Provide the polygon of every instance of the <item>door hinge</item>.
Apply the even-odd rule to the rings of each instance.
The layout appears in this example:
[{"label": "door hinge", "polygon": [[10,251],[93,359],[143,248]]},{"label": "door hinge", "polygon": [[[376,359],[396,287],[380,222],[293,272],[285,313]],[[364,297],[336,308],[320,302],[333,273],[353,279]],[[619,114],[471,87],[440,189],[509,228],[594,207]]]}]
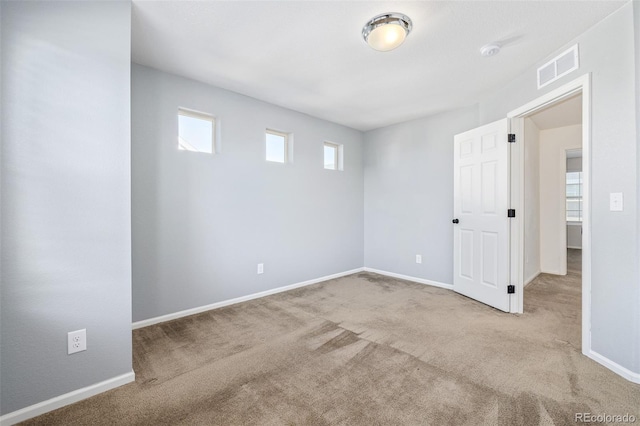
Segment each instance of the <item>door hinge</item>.
[{"label": "door hinge", "polygon": [[508,142],[511,143],[515,143],[516,141],[516,135],[514,134],[508,134]]},{"label": "door hinge", "polygon": [[515,292],[515,285],[508,285],[507,288],[507,293],[510,294],[514,294]]},{"label": "door hinge", "polygon": [[508,216],[509,218],[513,218],[516,217],[516,213],[515,209],[508,209]]}]

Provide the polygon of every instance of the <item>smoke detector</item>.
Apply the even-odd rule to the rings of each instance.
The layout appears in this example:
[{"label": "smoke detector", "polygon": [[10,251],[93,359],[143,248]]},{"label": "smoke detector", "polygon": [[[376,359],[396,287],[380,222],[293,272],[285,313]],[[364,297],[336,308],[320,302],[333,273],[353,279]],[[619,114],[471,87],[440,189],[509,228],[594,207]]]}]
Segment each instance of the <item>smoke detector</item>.
[{"label": "smoke detector", "polygon": [[500,51],[501,47],[498,45],[493,43],[489,43],[491,44],[484,45],[480,50],[481,55],[485,57],[489,57],[497,55]]}]

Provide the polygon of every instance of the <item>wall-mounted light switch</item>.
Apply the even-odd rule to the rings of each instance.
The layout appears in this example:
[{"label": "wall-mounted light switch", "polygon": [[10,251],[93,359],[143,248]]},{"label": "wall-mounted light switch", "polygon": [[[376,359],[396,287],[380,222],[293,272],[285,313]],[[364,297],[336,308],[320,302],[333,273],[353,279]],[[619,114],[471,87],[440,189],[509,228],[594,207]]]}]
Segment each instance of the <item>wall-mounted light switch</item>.
[{"label": "wall-mounted light switch", "polygon": [[416,262],[417,264],[421,264],[422,262],[422,256],[418,254],[417,256],[416,254]]},{"label": "wall-mounted light switch", "polygon": [[623,211],[623,193],[610,193],[610,211]]},{"label": "wall-mounted light switch", "polygon": [[257,266],[257,274],[263,274],[264,272],[264,265],[263,263],[259,263]]}]

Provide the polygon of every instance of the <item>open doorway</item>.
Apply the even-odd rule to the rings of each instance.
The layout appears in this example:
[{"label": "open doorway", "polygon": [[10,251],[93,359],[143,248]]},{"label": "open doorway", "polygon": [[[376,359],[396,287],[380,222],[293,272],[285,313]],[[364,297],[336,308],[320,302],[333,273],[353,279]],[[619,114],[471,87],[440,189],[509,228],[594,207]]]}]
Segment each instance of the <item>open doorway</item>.
[{"label": "open doorway", "polygon": [[[523,143],[525,152],[524,177],[524,205],[523,218],[525,230],[524,235],[524,285],[528,286],[540,273],[562,276],[567,275],[568,248],[581,248],[582,202],[582,94],[578,94],[548,106],[524,118],[524,138]],[[572,251],[572,260],[576,258],[576,253]]]},{"label": "open doorway", "polygon": [[[511,133],[516,134],[518,142],[513,146],[511,154],[511,204],[521,212],[511,224],[511,279],[517,284],[513,302],[515,312],[526,313],[527,307],[533,308],[532,303],[548,297],[567,302],[560,308],[569,317],[575,318],[572,338],[585,354],[590,350],[590,272],[589,193],[590,183],[589,166],[590,150],[589,117],[590,99],[589,76],[585,75],[568,84],[545,95],[510,113]],[[525,304],[525,298],[535,294],[539,300],[532,296]]]},{"label": "open doorway", "polygon": [[524,223],[524,275],[523,310],[525,314],[539,310],[547,312],[548,323],[553,324],[558,339],[577,347],[581,345],[581,299],[582,195],[582,94],[578,94],[548,106],[524,118],[524,139],[522,143],[525,151],[524,168],[524,208],[522,216]]}]

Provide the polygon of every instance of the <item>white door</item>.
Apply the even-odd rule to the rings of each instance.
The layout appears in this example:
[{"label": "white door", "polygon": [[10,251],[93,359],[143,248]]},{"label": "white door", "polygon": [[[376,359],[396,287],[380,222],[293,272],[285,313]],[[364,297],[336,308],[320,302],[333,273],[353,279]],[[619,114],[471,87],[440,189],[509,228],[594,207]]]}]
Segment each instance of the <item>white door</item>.
[{"label": "white door", "polygon": [[454,270],[453,289],[457,292],[508,313],[510,297],[507,292],[509,273],[509,220],[507,215],[509,183],[508,177],[509,145],[507,139],[507,118],[454,136]]}]

